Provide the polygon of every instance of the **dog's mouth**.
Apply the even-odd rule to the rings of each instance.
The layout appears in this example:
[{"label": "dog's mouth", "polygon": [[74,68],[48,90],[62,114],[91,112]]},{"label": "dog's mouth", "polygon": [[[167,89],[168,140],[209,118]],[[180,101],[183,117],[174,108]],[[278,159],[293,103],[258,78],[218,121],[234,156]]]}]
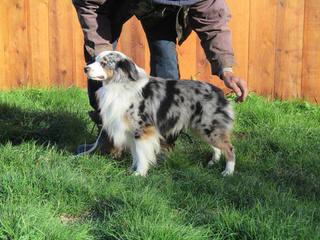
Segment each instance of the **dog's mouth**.
[{"label": "dog's mouth", "polygon": [[105,76],[101,76],[103,75],[99,76],[89,77],[91,80],[100,81],[104,81],[105,79],[106,81]]}]

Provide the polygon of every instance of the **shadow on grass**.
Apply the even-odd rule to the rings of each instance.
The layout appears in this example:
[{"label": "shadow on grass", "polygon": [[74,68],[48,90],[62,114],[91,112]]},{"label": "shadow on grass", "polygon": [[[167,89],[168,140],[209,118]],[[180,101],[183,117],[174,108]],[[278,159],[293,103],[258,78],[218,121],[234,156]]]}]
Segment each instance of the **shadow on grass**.
[{"label": "shadow on grass", "polygon": [[27,110],[7,104],[2,103],[0,106],[0,143],[3,144],[10,142],[14,145],[18,145],[24,142],[33,140],[42,145],[54,144],[61,150],[66,150],[72,152],[74,151],[76,146],[81,143],[86,139],[92,139],[93,136],[90,135],[87,129],[87,122],[81,118],[79,114],[65,111],[66,110],[56,111],[51,111],[45,110],[41,111]]}]

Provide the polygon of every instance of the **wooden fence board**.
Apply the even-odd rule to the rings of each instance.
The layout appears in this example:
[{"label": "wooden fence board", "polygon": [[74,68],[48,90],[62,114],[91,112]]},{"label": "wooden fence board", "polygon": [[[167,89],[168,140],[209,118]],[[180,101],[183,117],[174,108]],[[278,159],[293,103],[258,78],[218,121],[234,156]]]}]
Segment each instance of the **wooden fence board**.
[{"label": "wooden fence board", "polygon": [[29,56],[30,56],[28,39],[27,26],[27,0],[12,0],[8,2],[7,15],[7,21],[8,36],[8,40],[6,50],[6,65],[7,63],[6,72],[6,78],[8,82],[7,85],[11,88],[21,87],[26,85],[29,79]]},{"label": "wooden fence board", "polygon": [[[132,27],[132,21],[134,21],[134,19],[129,20],[131,21],[126,22],[122,29],[122,32],[118,41],[117,48],[117,50],[122,52],[132,58],[132,49],[131,45],[135,36],[133,36],[133,34],[136,34],[131,31]],[[135,61],[137,61],[136,59]]]},{"label": "wooden fence board", "polygon": [[251,90],[267,96],[273,96],[274,92],[275,57],[276,21],[277,0],[258,0],[260,1],[252,0],[250,8],[250,37],[249,58],[248,85]]},{"label": "wooden fence board", "polygon": [[49,25],[50,59],[50,78],[53,85],[60,86],[65,86],[65,87],[73,85],[73,42],[72,34],[73,30],[73,23],[72,25],[73,18],[72,16],[73,8],[70,1],[62,0],[58,0],[52,1],[49,1]]},{"label": "wooden fence board", "polygon": [[305,17],[305,25],[304,46],[303,63],[302,86],[302,96],[305,98],[315,102],[320,103],[320,0],[306,0]]},{"label": "wooden fence board", "polygon": [[276,58],[275,75],[274,79],[275,83],[275,98],[285,98],[287,99],[301,97],[301,80],[302,64],[303,42],[304,8],[304,2],[300,0],[283,0],[278,2],[277,15],[277,19]]},{"label": "wooden fence board", "polygon": [[7,18],[8,20],[7,11],[8,1],[6,0],[0,5],[0,87],[4,89],[6,89],[10,86],[8,86],[8,82],[6,76],[6,69],[7,65],[6,62],[7,60],[6,55],[6,51],[8,39]]},{"label": "wooden fence board", "polygon": [[84,54],[84,40],[83,33],[81,29],[80,24],[78,20],[77,14],[75,10],[73,10],[73,82],[74,80],[76,86],[83,88],[85,88],[87,84],[87,79],[84,73],[83,69],[85,65]]},{"label": "wooden fence board", "polygon": [[149,60],[146,61],[146,57],[144,53],[148,47],[147,44],[145,35],[141,25],[139,21],[134,17],[124,25],[123,29],[123,33],[122,34],[121,33],[119,50],[123,51],[125,54],[134,59],[138,66],[144,68],[147,63]]},{"label": "wooden fence board", "polygon": [[250,7],[250,0],[241,0],[235,1],[231,0],[227,0],[228,5],[230,9],[232,16],[230,23],[230,26],[232,30],[232,35],[236,64],[234,68],[235,74],[240,77],[247,81],[248,79],[248,61],[249,43]]},{"label": "wooden fence board", "polygon": [[30,64],[30,81],[28,82],[28,86],[37,87],[45,87],[50,84],[49,53],[49,36],[48,32],[49,16],[49,0],[29,0],[28,21],[28,30],[30,45],[30,56],[29,60]]},{"label": "wooden fence board", "polygon": [[199,40],[196,43],[196,60],[197,58],[196,66],[197,68],[196,79],[198,79],[202,81],[211,82],[213,82],[213,78],[211,72],[211,67],[209,63],[206,58],[204,51]]},{"label": "wooden fence board", "polygon": [[179,62],[179,67],[180,77],[183,79],[196,79],[197,77],[197,60],[196,58],[197,54],[196,52],[197,50],[195,46],[198,38],[196,34],[193,32],[189,37],[182,45],[177,47],[177,54]]}]

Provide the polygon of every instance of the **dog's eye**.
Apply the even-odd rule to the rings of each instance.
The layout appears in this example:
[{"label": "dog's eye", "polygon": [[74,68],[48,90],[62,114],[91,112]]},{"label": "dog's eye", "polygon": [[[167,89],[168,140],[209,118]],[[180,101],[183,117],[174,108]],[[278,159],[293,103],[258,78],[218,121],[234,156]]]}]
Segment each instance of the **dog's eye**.
[{"label": "dog's eye", "polygon": [[107,65],[106,64],[105,62],[100,62],[100,64],[103,68]]}]

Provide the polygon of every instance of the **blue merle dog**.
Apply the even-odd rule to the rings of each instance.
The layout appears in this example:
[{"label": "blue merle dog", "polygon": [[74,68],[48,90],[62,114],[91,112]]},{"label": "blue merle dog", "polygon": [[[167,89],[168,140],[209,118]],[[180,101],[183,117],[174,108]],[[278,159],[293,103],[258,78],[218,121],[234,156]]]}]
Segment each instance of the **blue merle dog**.
[{"label": "blue merle dog", "polygon": [[173,142],[184,129],[190,128],[211,145],[214,152],[209,164],[211,165],[218,161],[222,152],[225,156],[226,166],[223,175],[230,175],[234,172],[235,162],[235,154],[230,139],[234,117],[232,106],[225,98],[223,92],[218,88],[210,84],[198,81],[186,80],[180,81],[150,77],[130,59],[122,53],[114,51],[105,51],[98,55],[95,62],[85,67],[85,72],[90,79],[103,82],[103,87],[98,90],[97,94],[103,126],[117,149],[130,149],[133,159],[132,167],[136,175],[146,176],[150,165],[156,164],[156,156],[160,151],[160,141]]}]

